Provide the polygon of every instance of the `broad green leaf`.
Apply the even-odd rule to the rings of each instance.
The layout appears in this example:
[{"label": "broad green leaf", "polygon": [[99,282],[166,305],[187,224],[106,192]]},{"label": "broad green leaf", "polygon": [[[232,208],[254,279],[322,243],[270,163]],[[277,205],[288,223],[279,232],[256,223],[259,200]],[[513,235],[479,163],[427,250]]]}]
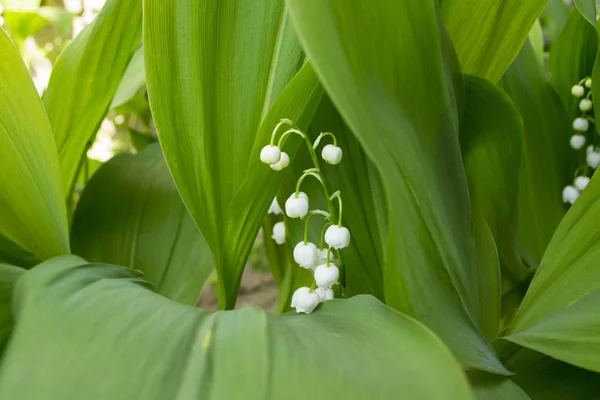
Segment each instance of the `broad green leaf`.
[{"label": "broad green leaf", "polygon": [[143,47],[140,47],[134,54],[129,63],[122,78],[116,93],[109,108],[113,109],[125,104],[131,100],[145,83],[145,77],[144,60]]},{"label": "broad green leaf", "polygon": [[[508,96],[494,85],[485,80],[472,76],[465,76],[465,112],[460,128],[460,141],[467,177],[473,214],[475,235],[482,241],[487,229],[493,235],[491,246],[485,246],[485,241],[476,243],[476,248],[482,258],[479,263],[478,276],[483,279],[479,281],[480,301],[479,324],[488,339],[493,340],[498,332],[498,325],[500,318],[500,276],[498,266],[498,257],[505,276],[516,282],[521,281],[529,275],[528,269],[522,265],[517,249],[518,242],[517,231],[518,182],[522,156],[523,124],[519,113]],[[479,216],[485,219],[486,223],[478,222]]]},{"label": "broad green leaf", "polygon": [[563,0],[550,0],[540,16],[540,20],[544,30],[551,44],[553,44],[559,36],[568,19],[571,9],[571,7]]},{"label": "broad green leaf", "polygon": [[[572,118],[578,117],[581,113],[578,107],[579,100],[570,94],[572,86],[578,83],[584,78],[591,76],[596,57],[598,42],[596,30],[577,10],[573,9],[566,24],[563,29],[561,34],[553,45],[548,61],[548,70],[551,76],[553,84]],[[567,149],[567,143],[563,148]]]},{"label": "broad green leaf", "polygon": [[499,80],[518,54],[533,24],[549,0],[506,0],[502,1],[494,0],[443,0],[441,6],[441,15],[456,50],[463,72],[484,78],[494,82]]},{"label": "broad green leaf", "polygon": [[108,0],[98,15],[65,49],[58,58],[51,75],[48,87],[43,99],[54,134],[59,153],[64,187],[68,197],[71,194],[88,144],[92,141],[109,107],[132,55],[139,46],[141,38],[142,0]]},{"label": "broad green leaf", "polygon": [[600,177],[596,174],[586,189],[564,218],[552,239],[536,274],[510,328],[507,339],[531,348],[565,362],[596,371],[600,371],[600,325],[596,316],[600,301],[600,265],[597,261],[600,254],[600,230],[596,224],[600,214]]},{"label": "broad green leaf", "polygon": [[0,158],[2,165],[0,176],[0,236],[41,260],[46,259],[69,252],[67,220],[61,183],[58,159],[50,125],[42,104],[27,70],[16,48],[4,31],[0,29]]},{"label": "broad green leaf", "polygon": [[100,167],[86,187],[74,215],[72,231],[72,246],[75,253],[91,261],[127,266],[142,271],[156,287],[159,293],[183,304],[195,305],[205,281],[214,268],[212,253],[181,200],[178,194],[159,146],[156,142],[139,155],[121,154]]},{"label": "broad green leaf", "polygon": [[467,381],[458,364],[438,338],[419,323],[386,307],[368,295],[327,302],[311,315],[288,314],[278,317],[255,307],[209,314],[197,308],[179,305],[147,290],[142,277],[128,269],[108,265],[88,264],[72,259],[55,259],[28,272],[18,283],[15,294],[16,326],[0,371],[0,398],[114,399],[219,399],[394,398],[402,393],[408,393],[416,399],[472,399]]},{"label": "broad green leaf", "polygon": [[581,14],[591,25],[596,26],[596,0],[574,0],[575,7]]},{"label": "broad green leaf", "polygon": [[506,373],[475,323],[475,310],[478,295],[474,282],[476,278],[467,185],[458,140],[456,104],[449,68],[441,51],[448,50],[436,14],[436,1],[359,1],[350,8],[344,0],[327,0],[316,2],[289,0],[287,4],[299,35],[320,79],[334,104],[381,175],[389,209],[389,229],[383,270],[385,298],[389,305],[419,319],[435,331],[449,346],[462,363],[494,372]]},{"label": "broad green leaf", "polygon": [[0,264],[0,356],[9,338],[13,328],[12,297],[14,287],[17,281],[26,270],[10,265]]},{"label": "broad green leaf", "polygon": [[544,36],[541,24],[538,18],[532,27],[531,31],[529,32],[528,39],[531,43],[534,49],[535,53],[537,57],[542,64],[544,61]]},{"label": "broad green leaf", "polygon": [[572,173],[576,167],[574,152],[570,151],[568,145],[572,130],[569,115],[552,87],[544,70],[535,55],[528,41],[503,78],[501,86],[511,98],[522,116],[524,125],[523,158],[519,182],[519,221],[520,255],[529,267],[537,267],[554,232],[566,212],[566,207],[562,201],[561,194],[564,186],[573,181]]},{"label": "broad green leaf", "polygon": [[497,348],[501,359],[509,369],[516,373],[510,379],[517,384],[533,399],[555,400],[574,399],[597,399],[600,374],[585,370],[562,362],[542,354],[507,341],[497,341]]},{"label": "broad green leaf", "polygon": [[[226,3],[214,0],[196,1],[146,0],[144,9],[145,23],[144,43],[148,93],[160,140],[168,164],[183,199],[212,249],[219,274],[221,307],[233,307],[245,261],[283,175],[273,171],[259,160],[260,149],[268,144],[271,132],[280,119],[288,118],[301,128],[306,128],[320,99],[321,89],[309,65],[283,90],[302,64],[304,57],[291,26],[282,1],[264,0],[249,2],[240,1]],[[285,150],[292,158],[300,142],[295,138],[287,142]]]},{"label": "broad green leaf", "polygon": [[530,398],[521,388],[510,379],[505,377],[494,375],[479,371],[468,371],[467,375],[471,384],[476,400],[529,400]]},{"label": "broad green leaf", "polygon": [[[342,148],[343,158],[340,164],[332,166],[320,160],[320,166],[330,193],[340,189],[343,202],[343,224],[350,230],[352,238],[350,246],[343,251],[345,277],[344,282],[346,295],[351,296],[358,294],[371,294],[383,301],[384,297],[382,276],[384,243],[383,238],[388,230],[380,230],[378,214],[386,200],[381,188],[378,173],[350,129],[344,122],[329,98],[325,95],[313,119],[310,129],[313,142],[321,132],[333,132],[337,138],[337,145]],[[322,147],[330,142],[331,138],[324,138],[316,152],[320,155]]]}]

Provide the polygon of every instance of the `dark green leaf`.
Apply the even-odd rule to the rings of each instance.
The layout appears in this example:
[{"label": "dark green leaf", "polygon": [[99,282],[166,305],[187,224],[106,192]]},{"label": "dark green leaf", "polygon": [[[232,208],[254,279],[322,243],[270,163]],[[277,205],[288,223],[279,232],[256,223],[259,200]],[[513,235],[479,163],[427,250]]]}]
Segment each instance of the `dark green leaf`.
[{"label": "dark green leaf", "polygon": [[454,86],[443,52],[448,49],[438,22],[434,1],[360,1],[350,8],[344,0],[325,0],[317,2],[289,0],[288,5],[300,38],[334,104],[381,175],[389,209],[389,231],[383,272],[385,297],[388,304],[419,319],[439,334],[463,363],[495,372],[506,373],[475,323],[475,311],[478,293],[473,282],[476,278],[467,184],[459,147]]},{"label": "dark green leaf", "polygon": [[463,71],[495,82],[499,80],[515,58],[526,39],[534,22],[545,6],[548,0],[506,0],[502,1],[492,0],[443,0],[441,8],[441,16],[447,28],[457,53]]},{"label": "dark green leaf", "polygon": [[419,323],[386,307],[368,295],[327,302],[311,315],[290,314],[275,316],[257,308],[221,312],[211,315],[199,309],[176,304],[147,290],[141,277],[133,271],[115,266],[84,264],[82,260],[69,258],[52,260],[31,270],[20,280],[15,293],[17,323],[0,371],[0,398],[113,399],[208,399],[220,399],[394,398],[405,392],[415,398],[460,400],[472,398],[468,384],[458,364],[438,338]]},{"label": "dark green leaf", "polygon": [[65,49],[54,66],[47,90],[44,96],[44,102],[57,144],[61,163],[63,181],[68,196],[72,192],[82,159],[89,142],[93,140],[97,130],[106,113],[132,55],[139,46],[141,38],[141,21],[142,13],[140,0],[108,0],[98,15]]},{"label": "dark green leaf", "polygon": [[98,170],[86,187],[74,216],[72,232],[72,246],[75,253],[91,261],[127,266],[142,271],[157,288],[159,293],[183,304],[195,305],[205,280],[214,268],[213,258],[206,242],[180,199],[157,142],[139,155],[122,154],[112,159]]},{"label": "dark green leaf", "polygon": [[9,338],[13,328],[12,297],[14,287],[17,281],[25,271],[24,269],[4,264],[0,264],[0,356]]},{"label": "dark green leaf", "polygon": [[0,177],[0,236],[25,252],[42,260],[69,252],[67,218],[60,178],[59,163],[50,125],[42,104],[27,70],[16,48],[4,31],[0,29],[0,157],[2,164],[2,173]]}]

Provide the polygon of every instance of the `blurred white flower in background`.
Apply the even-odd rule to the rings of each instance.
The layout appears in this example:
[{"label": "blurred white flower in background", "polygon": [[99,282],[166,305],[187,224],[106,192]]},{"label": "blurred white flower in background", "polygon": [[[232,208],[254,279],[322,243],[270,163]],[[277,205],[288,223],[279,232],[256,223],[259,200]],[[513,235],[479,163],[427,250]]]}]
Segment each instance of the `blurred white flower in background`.
[{"label": "blurred white flower in background", "polygon": [[29,67],[34,83],[39,94],[42,94],[47,88],[52,68],[52,64],[46,56],[46,52],[40,48],[33,37],[29,37],[24,40],[22,49],[23,57]]},{"label": "blurred white flower in background", "polygon": [[116,131],[115,125],[109,120],[105,119],[102,123],[101,127],[92,146],[90,148],[87,153],[88,158],[104,162],[108,161],[114,156],[117,145],[113,140],[113,137]]}]

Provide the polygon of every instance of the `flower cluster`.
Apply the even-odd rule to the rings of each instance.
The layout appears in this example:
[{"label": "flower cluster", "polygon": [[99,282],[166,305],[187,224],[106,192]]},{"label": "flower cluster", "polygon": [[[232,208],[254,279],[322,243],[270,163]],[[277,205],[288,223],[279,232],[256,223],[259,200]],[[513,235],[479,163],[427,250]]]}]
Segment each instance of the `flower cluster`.
[{"label": "flower cluster", "polygon": [[[304,240],[300,242],[294,247],[293,254],[294,260],[300,267],[312,271],[315,280],[311,287],[302,287],[296,290],[292,298],[291,306],[299,313],[311,313],[316,307],[320,303],[334,298],[333,286],[339,282],[341,259],[340,250],[349,246],[350,240],[350,231],[342,225],[342,200],[340,190],[330,195],[323,183],[323,178],[316,155],[316,151],[322,139],[329,136],[333,139],[333,144],[328,144],[323,147],[321,154],[323,160],[328,164],[336,165],[341,162],[343,153],[341,148],[337,146],[337,138],[330,132],[321,133],[314,143],[311,143],[306,134],[298,129],[293,128],[286,130],[275,145],[276,135],[281,126],[285,124],[292,126],[292,122],[287,119],[282,119],[273,130],[270,143],[261,150],[260,158],[262,162],[268,164],[274,171],[280,171],[289,165],[290,160],[288,155],[281,150],[289,134],[296,134],[303,138],[307,146],[315,167],[305,170],[296,183],[296,189],[285,202],[285,215],[289,218],[305,219],[304,230]],[[329,206],[330,212],[317,209],[310,210],[310,201],[308,195],[301,191],[302,182],[308,177],[313,177],[320,182]],[[321,234],[321,239],[319,247],[308,240],[308,229],[310,219],[317,214],[325,218],[325,222]],[[279,244],[285,243],[286,232],[284,222],[277,222],[273,227],[273,240]],[[269,212],[273,214],[284,214],[276,198],[272,202]],[[336,220],[332,222],[332,215],[335,209],[333,203],[337,199],[339,213]],[[337,259],[332,256],[334,251],[337,255]]]},{"label": "flower cluster", "polygon": [[574,119],[572,126],[575,132],[570,139],[570,146],[576,150],[582,150],[586,145],[586,143],[590,143],[585,152],[585,162],[577,169],[573,183],[564,188],[562,194],[563,202],[573,204],[578,198],[580,194],[587,186],[590,180],[589,176],[590,172],[589,169],[595,170],[600,164],[600,149],[594,144],[595,132],[593,125],[596,121],[588,114],[593,109],[592,94],[592,79],[588,77],[583,79],[577,84],[572,87],[571,94],[580,101],[578,105],[581,115]]}]

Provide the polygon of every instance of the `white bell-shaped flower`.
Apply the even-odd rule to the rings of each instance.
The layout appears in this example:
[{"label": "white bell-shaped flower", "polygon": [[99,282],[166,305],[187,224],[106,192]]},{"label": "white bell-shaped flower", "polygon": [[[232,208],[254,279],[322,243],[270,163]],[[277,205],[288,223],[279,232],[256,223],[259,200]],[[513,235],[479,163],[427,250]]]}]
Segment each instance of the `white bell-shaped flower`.
[{"label": "white bell-shaped flower", "polygon": [[329,144],[324,146],[322,150],[322,158],[329,164],[335,165],[339,164],[342,158],[343,153],[341,148],[333,145]]},{"label": "white bell-shaped flower", "polygon": [[[317,264],[318,265],[322,264],[327,262],[327,259],[328,249],[323,249],[318,251]],[[330,261],[333,261],[333,252],[330,256]]]},{"label": "white bell-shaped flower", "polygon": [[584,112],[588,111],[592,109],[593,105],[592,101],[588,99],[582,99],[579,104],[579,107],[582,112]]},{"label": "white bell-shaped flower", "polygon": [[574,184],[574,186],[580,191],[581,191],[585,190],[589,183],[590,182],[590,178],[586,176],[579,176],[575,179]]},{"label": "white bell-shaped flower", "polygon": [[320,303],[320,298],[316,291],[312,291],[309,287],[301,287],[295,291],[292,298],[291,307],[296,309],[296,313],[303,313],[310,314],[316,307]]},{"label": "white bell-shaped flower", "polygon": [[577,131],[585,132],[588,130],[589,126],[589,122],[587,119],[581,118],[576,118],[573,122],[573,129]]},{"label": "white bell-shaped flower", "polygon": [[597,169],[600,164],[600,152],[594,151],[592,151],[587,153],[586,158],[587,164],[592,168]]},{"label": "white bell-shaped flower", "polygon": [[334,299],[334,291],[330,288],[324,288],[318,287],[315,291],[318,295],[319,297],[319,301],[322,302]]},{"label": "white bell-shaped flower", "polygon": [[281,152],[279,161],[274,164],[270,165],[271,169],[275,170],[276,171],[280,171],[289,165],[290,161],[290,159],[287,153],[283,152]]},{"label": "white bell-shaped flower", "polygon": [[576,201],[580,194],[579,190],[571,185],[567,185],[563,190],[562,194],[563,202],[567,203],[572,204]]},{"label": "white bell-shaped flower", "polygon": [[317,266],[314,272],[314,278],[316,283],[318,287],[323,288],[329,288],[338,282],[339,276],[339,269],[335,264],[331,263],[329,265],[323,264]]},{"label": "white bell-shaped flower", "polygon": [[582,148],[585,145],[586,141],[586,137],[580,134],[576,134],[571,137],[570,141],[570,145],[572,148],[577,150]]},{"label": "white bell-shaped flower", "polygon": [[280,245],[285,243],[286,232],[285,225],[283,222],[277,222],[273,225],[272,234],[272,238],[276,243]]},{"label": "white bell-shaped flower", "polygon": [[586,149],[586,153],[588,153],[588,154],[594,151],[595,150],[594,145],[589,145]]},{"label": "white bell-shaped flower", "polygon": [[279,162],[281,155],[281,151],[279,147],[274,145],[267,145],[262,148],[260,155],[260,159],[263,163],[270,164],[274,164]]},{"label": "white bell-shaped flower", "polygon": [[586,88],[591,89],[592,87],[592,80],[593,79],[589,78],[587,80],[586,78],[585,84],[584,82]]},{"label": "white bell-shaped flower", "polygon": [[268,211],[268,214],[274,214],[276,215],[283,214],[283,212],[278,202],[276,197],[275,197],[272,202]]},{"label": "white bell-shaped flower", "polygon": [[349,246],[350,240],[350,234],[349,230],[345,227],[338,227],[337,225],[333,225],[328,227],[325,233],[324,238],[326,243],[331,247],[335,249],[342,249]]},{"label": "white bell-shaped flower", "polygon": [[575,97],[581,97],[585,94],[585,90],[583,86],[579,85],[574,85],[571,90],[572,95]]},{"label": "white bell-shaped flower", "polygon": [[294,247],[293,255],[295,262],[299,264],[301,268],[310,269],[314,269],[316,265],[317,261],[318,254],[318,250],[316,245],[310,242],[305,243],[301,242]]},{"label": "white bell-shaped flower", "polygon": [[303,218],[307,215],[309,208],[309,203],[308,196],[304,192],[300,192],[297,197],[295,192],[286,200],[285,207],[286,213],[288,217],[293,218]]}]

